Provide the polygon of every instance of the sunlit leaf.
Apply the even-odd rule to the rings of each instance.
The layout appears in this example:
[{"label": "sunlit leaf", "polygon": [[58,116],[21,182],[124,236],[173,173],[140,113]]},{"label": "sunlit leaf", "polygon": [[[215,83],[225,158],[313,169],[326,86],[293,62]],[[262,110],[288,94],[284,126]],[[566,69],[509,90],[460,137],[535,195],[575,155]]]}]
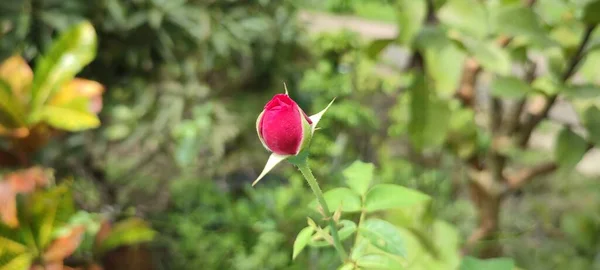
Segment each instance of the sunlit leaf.
[{"label": "sunlit leaf", "polygon": [[33,255],[29,253],[21,253],[6,263],[2,265],[0,265],[0,270],[24,270],[29,268],[33,260]]},{"label": "sunlit leaf", "polygon": [[[357,212],[361,210],[361,201],[359,195],[351,189],[343,187],[332,189],[324,193],[324,196],[328,206],[332,211],[339,208],[341,205],[342,212]],[[318,204],[315,198],[310,204],[309,207],[316,210]]]},{"label": "sunlit leaf", "polygon": [[0,79],[8,83],[13,94],[18,97],[23,98],[26,93],[31,85],[33,78],[33,73],[31,69],[27,63],[21,56],[16,55],[7,59],[0,64]]},{"label": "sunlit leaf", "polygon": [[430,197],[427,195],[415,190],[392,184],[380,184],[375,186],[368,192],[366,197],[365,208],[368,212],[372,212],[382,210],[398,208],[409,207],[429,201]]},{"label": "sunlit leaf", "polygon": [[512,76],[497,76],[494,80],[491,85],[492,94],[497,97],[515,99],[521,98],[523,97],[532,91],[531,87],[527,83],[520,79],[516,77]]},{"label": "sunlit leaf", "polygon": [[398,26],[399,32],[398,39],[401,44],[409,46],[411,45],[412,41],[419,31],[424,21],[426,14],[426,0],[400,0],[396,2],[398,13],[397,17],[398,19]]},{"label": "sunlit leaf", "polygon": [[445,24],[451,27],[476,38],[483,38],[488,34],[489,28],[485,7],[481,1],[475,0],[448,0],[441,8],[438,12],[439,19]]},{"label": "sunlit leaf", "polygon": [[102,107],[102,94],[104,91],[104,87],[99,83],[95,81],[77,78],[67,82],[67,83],[53,95],[49,103],[50,104],[59,106],[67,104],[78,98],[84,98],[87,102],[88,110],[93,113],[99,113]]},{"label": "sunlit leaf", "polygon": [[365,195],[373,179],[374,165],[370,163],[365,163],[359,160],[357,160],[344,170],[343,174],[346,179],[346,184],[353,190],[360,195]]},{"label": "sunlit leaf", "polygon": [[100,125],[100,121],[96,115],[90,112],[80,110],[80,108],[75,109],[48,105],[43,107],[41,113],[41,119],[45,121],[54,128],[73,132],[96,128]]},{"label": "sunlit leaf", "polygon": [[[76,25],[61,35],[37,65],[34,74],[34,78],[31,91],[31,106],[34,113],[34,117],[39,116],[35,113],[41,109],[48,99],[66,83],[72,79],[82,69],[93,60],[96,55],[96,33],[94,28],[90,22],[83,22]],[[38,119],[30,119],[35,123]]]},{"label": "sunlit leaf", "polygon": [[356,261],[356,265],[362,269],[385,270],[399,270],[406,269],[398,260],[386,255],[380,254],[369,254],[359,257]]},{"label": "sunlit leaf", "polygon": [[404,241],[400,232],[394,225],[386,221],[379,219],[372,218],[364,221],[359,228],[359,234],[370,242],[374,246],[387,253],[402,257],[406,256],[406,250],[404,245]]},{"label": "sunlit leaf", "polygon": [[295,259],[300,252],[304,249],[309,242],[314,231],[315,230],[311,227],[306,227],[300,231],[297,236],[294,242],[293,247],[293,254],[292,259]]}]

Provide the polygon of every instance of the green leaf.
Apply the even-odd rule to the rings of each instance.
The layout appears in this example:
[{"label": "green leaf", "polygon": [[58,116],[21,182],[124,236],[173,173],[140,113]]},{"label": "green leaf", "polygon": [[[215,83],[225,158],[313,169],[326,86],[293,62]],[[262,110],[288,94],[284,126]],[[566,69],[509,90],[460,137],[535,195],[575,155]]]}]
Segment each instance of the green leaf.
[{"label": "green leaf", "polygon": [[30,197],[28,203],[32,216],[32,232],[34,233],[38,247],[45,248],[50,244],[54,233],[59,227],[67,223],[74,212],[74,207],[72,195],[70,189],[70,182],[66,182],[50,190],[37,192]]},{"label": "green leaf", "polygon": [[587,143],[584,138],[570,130],[569,128],[563,128],[563,129],[558,136],[557,141],[555,148],[555,158],[559,166],[563,167],[569,170],[575,167],[583,157],[587,150]]},{"label": "green leaf", "polygon": [[485,38],[489,31],[489,26],[487,18],[488,16],[482,1],[474,0],[448,0],[446,4],[438,11],[438,18],[445,24],[464,33],[477,38]]},{"label": "green leaf", "polygon": [[29,253],[21,253],[13,258],[9,261],[0,265],[0,270],[22,270],[29,269],[33,260],[33,256]]},{"label": "green leaf", "polygon": [[0,117],[0,126],[4,126],[10,128],[14,128],[23,125],[25,119],[24,118],[23,106],[17,98],[13,93],[8,83],[4,81],[0,80],[0,115],[6,115],[6,117]]},{"label": "green leaf", "polygon": [[378,39],[373,41],[367,46],[366,51],[368,57],[372,59],[376,59],[382,51],[395,41],[395,39]]},{"label": "green leaf", "polygon": [[555,25],[559,23],[563,20],[565,13],[571,12],[567,3],[563,0],[543,0],[545,1],[540,1],[536,3],[536,8],[540,18],[547,24],[551,25]]},{"label": "green leaf", "polygon": [[144,221],[138,218],[130,218],[114,225],[114,226],[104,241],[100,245],[99,251],[102,252],[109,251],[121,246],[132,245],[148,242],[154,239],[156,232],[149,227]]},{"label": "green leaf", "polygon": [[531,87],[537,91],[539,91],[547,95],[554,95],[558,93],[562,90],[561,84],[556,77],[549,74],[546,74],[546,75],[538,77],[532,82]]},{"label": "green leaf", "polygon": [[314,231],[313,227],[308,226],[310,227],[306,227],[299,232],[294,242],[293,249],[293,259],[295,259],[300,252],[304,249],[309,242]]},{"label": "green leaf", "polygon": [[352,235],[357,229],[357,224],[350,220],[340,220],[340,222],[339,222],[342,226],[342,227],[338,232],[341,241],[342,241],[346,239]]},{"label": "green leaf", "polygon": [[494,80],[491,85],[491,91],[494,96],[503,98],[516,99],[521,98],[530,93],[532,89],[527,83],[520,79],[516,77],[512,76],[497,76]]},{"label": "green leaf", "polygon": [[374,169],[374,165],[371,163],[365,163],[359,160],[357,160],[344,170],[343,174],[346,179],[346,183],[351,189],[357,193],[362,196],[366,194],[373,179]]},{"label": "green leaf", "polygon": [[477,60],[486,70],[494,72],[500,75],[508,76],[511,72],[511,62],[510,55],[507,51],[502,48],[495,42],[490,41],[486,42],[473,40],[468,40],[463,43],[470,54],[477,59]]},{"label": "green leaf", "polygon": [[420,151],[428,147],[437,147],[442,145],[446,137],[448,130],[448,120],[450,117],[450,110],[447,102],[438,98],[433,94],[429,84],[424,76],[418,76],[409,90],[410,92],[410,116],[408,126],[409,137],[414,147]]},{"label": "green leaf", "polygon": [[564,93],[565,97],[569,99],[593,99],[599,97],[600,97],[600,87],[596,85],[592,84],[585,84],[581,85],[572,85],[565,88]]},{"label": "green leaf", "polygon": [[446,46],[437,49],[432,46],[425,50],[424,56],[426,63],[425,67],[429,76],[433,79],[435,91],[442,97],[451,97],[454,93],[461,79],[464,62],[467,55],[453,44],[447,41]]},{"label": "green leaf", "polygon": [[371,218],[363,222],[359,228],[359,234],[370,242],[374,246],[387,253],[402,257],[406,256],[406,252],[401,233],[394,225],[386,221],[379,219]]},{"label": "green leaf", "polygon": [[[82,22],[63,33],[39,62],[36,67],[31,92],[31,107],[34,114],[41,109],[47,100],[65,83],[74,78],[75,75],[95,58],[97,44],[95,31],[91,23],[87,22]],[[40,119],[32,119],[33,122]]]},{"label": "green leaf", "polygon": [[100,121],[96,115],[90,112],[78,110],[74,108],[61,107],[57,106],[44,106],[40,113],[40,118],[45,121],[50,125],[55,128],[73,132],[99,127]]},{"label": "green leaf", "polygon": [[499,32],[511,36],[522,36],[541,45],[553,45],[553,42],[547,37],[546,32],[542,26],[538,17],[532,9],[521,5],[521,3],[513,4],[500,8],[495,18],[495,24],[497,27]]},{"label": "green leaf", "polygon": [[398,208],[409,207],[426,202],[430,200],[429,196],[418,191],[406,188],[398,185],[390,184],[380,184],[373,187],[367,194],[365,204],[365,209],[369,212]]},{"label": "green leaf", "polygon": [[483,260],[467,256],[462,261],[460,266],[460,270],[483,270],[481,269],[490,270],[513,270],[515,266],[513,260],[509,258],[498,258]]},{"label": "green leaf", "polygon": [[583,121],[586,128],[588,132],[590,140],[596,145],[600,145],[600,110],[595,106],[590,106],[585,112]]},{"label": "green leaf", "polygon": [[354,263],[350,262],[346,263],[338,268],[338,270],[354,270],[355,268]]},{"label": "green leaf", "polygon": [[[332,189],[324,193],[324,196],[330,210],[334,211],[340,207],[340,204],[342,207],[342,212],[357,212],[361,210],[361,201],[359,195],[355,192],[348,188],[342,187]],[[315,200],[309,205],[312,209],[316,209],[318,204],[316,200]]]},{"label": "green leaf", "polygon": [[589,25],[595,25],[600,23],[600,0],[595,0],[588,2],[586,6],[584,8],[583,15],[583,19],[582,17],[583,22]]},{"label": "green leaf", "polygon": [[398,28],[399,30],[398,39],[401,44],[409,46],[411,45],[412,41],[419,31],[423,24],[426,14],[426,4],[425,0],[397,0],[398,16]]},{"label": "green leaf", "polygon": [[538,20],[537,16],[532,9],[521,5],[520,2],[516,4],[507,6],[500,9],[496,17],[498,30],[504,34],[515,35],[529,35],[536,34],[543,31],[543,30]]},{"label": "green leaf", "polygon": [[393,258],[382,254],[369,254],[359,257],[356,261],[356,265],[362,269],[385,270],[400,270],[405,269],[401,263]]}]

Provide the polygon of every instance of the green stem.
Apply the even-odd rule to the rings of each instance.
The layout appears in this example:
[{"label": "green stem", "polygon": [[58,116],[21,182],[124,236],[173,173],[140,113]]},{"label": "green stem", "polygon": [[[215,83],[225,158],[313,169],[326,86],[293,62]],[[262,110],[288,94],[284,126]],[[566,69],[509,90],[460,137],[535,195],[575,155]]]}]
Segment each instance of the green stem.
[{"label": "green stem", "polygon": [[339,237],[337,228],[334,220],[326,202],[322,192],[319,186],[308,165],[307,160],[296,165],[308,183],[313,192],[317,198],[319,204],[323,210],[323,212],[326,217],[328,221],[332,236],[333,240],[333,244],[339,255],[342,262],[346,262],[348,256],[346,252],[343,247]]}]

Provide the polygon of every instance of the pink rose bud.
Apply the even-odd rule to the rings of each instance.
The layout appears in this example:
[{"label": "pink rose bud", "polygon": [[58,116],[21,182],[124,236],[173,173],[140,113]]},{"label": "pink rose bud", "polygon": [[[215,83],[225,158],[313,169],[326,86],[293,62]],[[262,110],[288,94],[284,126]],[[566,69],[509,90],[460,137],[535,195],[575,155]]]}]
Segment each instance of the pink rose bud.
[{"label": "pink rose bud", "polygon": [[308,145],[312,136],[312,131],[311,129],[312,121],[295,102],[286,94],[277,94],[266,104],[263,111],[259,116],[257,122],[257,129],[258,135],[265,148],[276,154],[284,156],[296,155]]}]

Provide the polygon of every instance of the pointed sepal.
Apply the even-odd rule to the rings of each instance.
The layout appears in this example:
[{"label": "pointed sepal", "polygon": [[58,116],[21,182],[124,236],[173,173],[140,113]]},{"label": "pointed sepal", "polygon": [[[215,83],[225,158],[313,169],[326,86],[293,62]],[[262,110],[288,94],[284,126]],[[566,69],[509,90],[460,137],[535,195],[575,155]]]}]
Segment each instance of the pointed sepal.
[{"label": "pointed sepal", "polygon": [[284,81],[283,83],[285,91],[285,95],[288,95],[289,97],[289,94],[286,83]]},{"label": "pointed sepal", "polygon": [[320,120],[325,113],[333,103],[335,101],[335,97],[328,105],[327,107],[318,113],[313,115],[309,117],[312,122],[312,128],[311,132],[314,133],[317,127],[317,125]]},{"label": "pointed sepal", "polygon": [[263,170],[256,180],[252,183],[252,186],[256,185],[260,180],[278,164],[282,161],[291,156],[287,155],[280,155],[273,153],[272,153],[269,158]]}]

